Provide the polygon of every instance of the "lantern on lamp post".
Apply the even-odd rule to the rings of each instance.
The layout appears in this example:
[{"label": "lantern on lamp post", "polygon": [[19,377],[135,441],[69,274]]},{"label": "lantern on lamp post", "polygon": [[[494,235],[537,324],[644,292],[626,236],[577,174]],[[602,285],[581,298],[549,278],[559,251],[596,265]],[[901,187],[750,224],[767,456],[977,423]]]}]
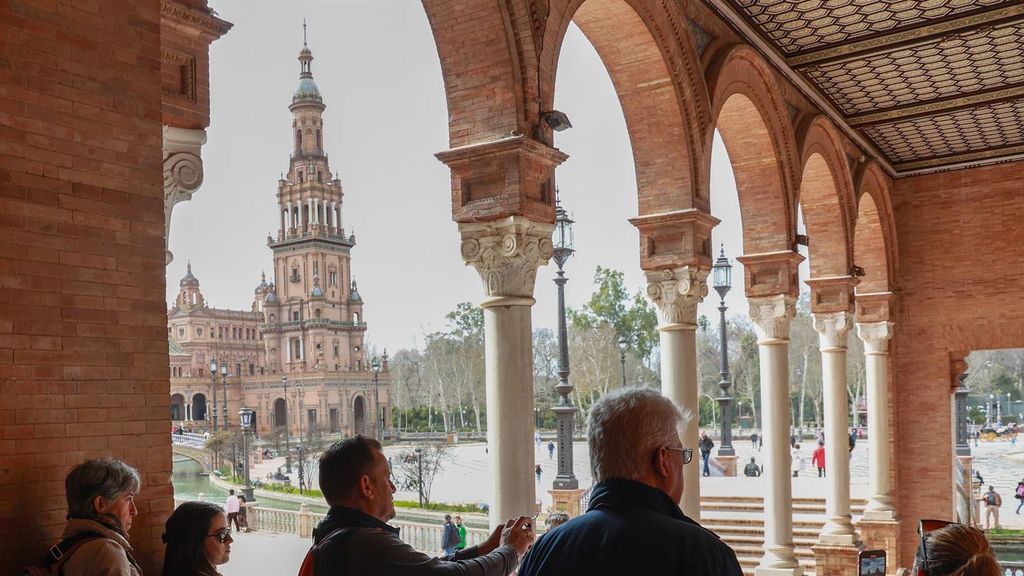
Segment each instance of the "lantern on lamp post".
[{"label": "lantern on lamp post", "polygon": [[249,432],[253,428],[255,412],[249,408],[243,407],[238,411],[242,435],[242,447],[244,467],[244,484],[242,491],[247,503],[256,502],[250,480],[250,465],[248,441]]},{"label": "lantern on lamp post", "polygon": [[211,386],[210,390],[213,403],[212,418],[212,427],[214,432],[216,432],[218,427],[217,414],[216,380],[218,367],[216,359],[211,356],[210,364],[211,382]]},{"label": "lantern on lamp post", "polygon": [[557,286],[558,312],[558,339],[559,353],[557,373],[559,380],[554,388],[559,397],[557,404],[553,408],[556,418],[558,458],[558,470],[552,486],[556,490],[575,490],[580,486],[573,470],[573,438],[575,409],[569,396],[574,387],[567,381],[570,373],[569,364],[564,288],[567,280],[562,269],[574,252],[573,226],[574,222],[560,204],[560,200],[556,200],[556,213],[553,256],[557,267],[557,275],[554,281]]}]

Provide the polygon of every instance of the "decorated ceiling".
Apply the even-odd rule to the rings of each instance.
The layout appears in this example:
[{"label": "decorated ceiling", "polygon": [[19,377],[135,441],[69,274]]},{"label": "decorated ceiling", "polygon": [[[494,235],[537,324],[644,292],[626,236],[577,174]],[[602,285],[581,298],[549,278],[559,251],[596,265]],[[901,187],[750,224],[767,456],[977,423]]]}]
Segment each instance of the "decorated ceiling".
[{"label": "decorated ceiling", "polygon": [[706,0],[792,78],[810,98],[824,107],[855,139],[874,148],[895,175],[912,174],[1024,157],[1024,0],[998,0]]}]

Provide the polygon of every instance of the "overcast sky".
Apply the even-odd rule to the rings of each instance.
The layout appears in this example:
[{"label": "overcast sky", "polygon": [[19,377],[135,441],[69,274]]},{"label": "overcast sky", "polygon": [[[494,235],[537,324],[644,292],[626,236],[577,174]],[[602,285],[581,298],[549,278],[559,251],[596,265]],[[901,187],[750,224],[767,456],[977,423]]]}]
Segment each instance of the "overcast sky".
[{"label": "overcast sky", "polygon": [[[235,27],[211,48],[212,119],[204,152],[205,182],[192,200],[177,205],[172,220],[170,246],[175,258],[168,268],[168,300],[172,303],[189,260],[210,305],[248,310],[262,271],[273,272],[272,255],[265,238],[279,227],[275,194],[278,177],[287,170],[292,144],[288,106],[298,81],[303,16],[308,19],[312,70],[325,102],[325,148],[345,190],[343,221],[357,235],[351,266],[364,300],[369,344],[394,351],[421,341],[424,333],[444,328],[444,315],[462,301],[480,302],[483,294],[478,274],[461,261],[457,228],[451,219],[450,171],[432,155],[448,148],[447,111],[437,53],[421,3],[415,0],[211,0],[211,6]],[[579,306],[590,297],[594,269],[599,265],[624,271],[631,291],[645,287],[638,259],[638,232],[626,219],[637,215],[637,199],[631,151],[622,112],[610,81],[597,54],[579,30],[571,26],[558,65],[555,107],[568,115],[574,127],[557,135],[556,146],[570,157],[555,173],[564,206],[574,215],[577,253],[567,265],[567,305]],[[716,138],[712,170],[712,211],[721,221],[713,241],[734,257],[742,247],[736,191],[724,147]],[[556,317],[554,263],[538,271],[533,326],[555,328]],[[742,268],[734,261],[734,286],[728,300],[732,312],[747,313],[742,293]],[[700,312],[716,318],[717,296],[712,292]]]}]

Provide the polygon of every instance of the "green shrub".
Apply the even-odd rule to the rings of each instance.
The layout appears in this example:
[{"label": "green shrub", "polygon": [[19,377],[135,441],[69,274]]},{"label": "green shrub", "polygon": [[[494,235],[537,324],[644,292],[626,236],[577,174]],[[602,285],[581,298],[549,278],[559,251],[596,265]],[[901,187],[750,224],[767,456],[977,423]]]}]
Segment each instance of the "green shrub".
[{"label": "green shrub", "polygon": [[[468,504],[456,504],[432,502],[430,503],[425,503],[422,509],[429,510],[447,512],[474,513],[481,513],[482,511],[478,505]],[[408,508],[420,508],[418,501],[400,501],[394,501],[395,507]]]},{"label": "green shrub", "polygon": [[299,487],[274,483],[267,483],[262,486],[263,489],[268,491],[296,495],[307,496],[311,498],[322,499],[323,495],[321,491],[314,489],[304,489],[300,495]]}]

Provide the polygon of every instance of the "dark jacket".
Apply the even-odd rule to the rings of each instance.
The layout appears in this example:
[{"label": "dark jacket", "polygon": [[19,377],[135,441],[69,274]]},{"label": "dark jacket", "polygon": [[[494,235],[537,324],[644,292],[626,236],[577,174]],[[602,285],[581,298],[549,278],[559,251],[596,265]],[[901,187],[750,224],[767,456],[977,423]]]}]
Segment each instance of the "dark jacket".
[{"label": "dark jacket", "polygon": [[441,548],[446,550],[459,544],[459,537],[458,532],[455,526],[452,522],[447,522],[443,526],[442,539]]},{"label": "dark jacket", "polygon": [[316,562],[317,576],[349,575],[354,576],[396,576],[419,575],[428,576],[455,575],[478,576],[505,576],[513,570],[518,560],[518,553],[510,546],[500,546],[487,555],[480,555],[478,546],[474,546],[442,558],[434,558],[415,550],[399,538],[399,530],[360,511],[342,506],[332,506],[324,519],[314,531],[314,542],[319,543],[337,528],[355,528],[331,538],[320,550]]},{"label": "dark jacket", "polygon": [[741,576],[742,572],[734,552],[713,533],[685,516],[668,495],[658,489],[636,481],[618,479],[600,482],[594,487],[587,513],[543,535],[526,555],[518,574],[522,576],[587,576],[643,574],[647,576],[669,575],[706,576]]}]

